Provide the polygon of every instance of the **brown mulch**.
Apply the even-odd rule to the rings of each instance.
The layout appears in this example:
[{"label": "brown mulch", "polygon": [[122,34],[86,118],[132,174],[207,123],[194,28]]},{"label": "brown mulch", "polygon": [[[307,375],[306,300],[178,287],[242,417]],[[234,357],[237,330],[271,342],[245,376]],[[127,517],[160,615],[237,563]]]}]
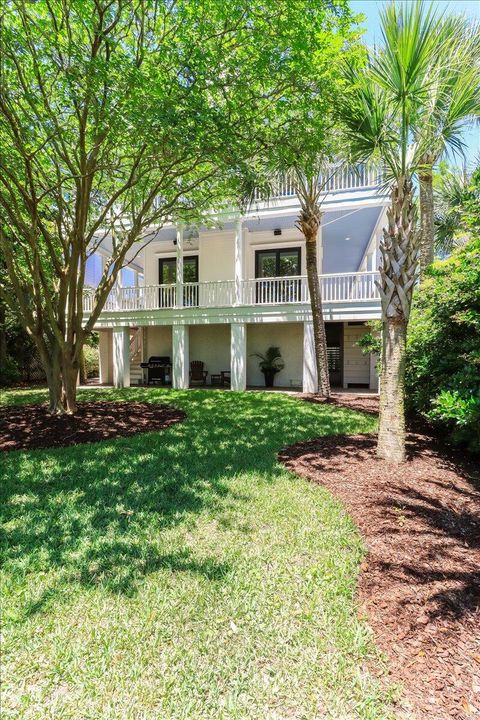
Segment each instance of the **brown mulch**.
[{"label": "brown mulch", "polygon": [[[392,680],[402,683],[409,710],[399,708],[399,717],[439,720],[480,718],[480,463],[443,449],[433,437],[413,432],[408,439],[409,461],[398,468],[375,456],[375,435],[331,436],[285,448],[278,457],[293,471],[325,486],[342,500],[365,539],[369,555],[361,567],[359,594],[379,646],[387,653]],[[334,398],[334,402],[354,407],[356,398],[347,395]],[[360,397],[359,404],[376,399]]]},{"label": "brown mulch", "polygon": [[327,403],[346,407],[373,415],[378,415],[379,409],[379,396],[376,394],[371,394],[359,395],[347,393],[337,393],[333,392],[327,402],[317,395],[311,394],[304,394],[300,393],[296,396],[302,400],[316,404],[321,404]]},{"label": "brown mulch", "polygon": [[59,416],[49,414],[47,405],[24,405],[0,407],[0,451],[62,447],[129,436],[139,433],[162,430],[174,423],[183,421],[187,415],[182,411],[166,405],[136,402],[103,402],[82,402],[78,404],[76,414]]}]

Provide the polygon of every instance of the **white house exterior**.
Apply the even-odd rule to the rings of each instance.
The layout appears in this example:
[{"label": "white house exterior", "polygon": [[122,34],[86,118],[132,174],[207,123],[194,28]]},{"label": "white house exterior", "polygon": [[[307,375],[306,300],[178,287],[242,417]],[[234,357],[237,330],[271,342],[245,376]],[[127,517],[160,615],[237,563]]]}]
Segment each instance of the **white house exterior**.
[{"label": "white house exterior", "polygon": [[[261,203],[242,217],[226,216],[216,229],[166,226],[158,230],[136,257],[127,280],[111,294],[96,325],[100,339],[100,381],[122,387],[146,381],[139,364],[154,355],[171,358],[171,370],[167,378],[176,389],[189,387],[190,361],[202,361],[208,373],[207,384],[230,371],[233,391],[264,385],[255,352],[264,353],[270,345],[279,346],[286,366],[276,377],[275,385],[313,392],[316,387],[312,324],[305,267],[305,240],[295,225],[300,205],[287,179],[279,183],[277,196],[267,204]],[[356,342],[366,330],[365,321],[380,318],[380,301],[375,282],[378,265],[378,244],[384,222],[387,200],[376,168],[341,168],[331,180],[323,204],[322,226],[318,239],[318,260],[333,386],[377,388],[374,358],[363,355]],[[91,291],[86,291],[84,302],[85,317],[91,307]]]}]

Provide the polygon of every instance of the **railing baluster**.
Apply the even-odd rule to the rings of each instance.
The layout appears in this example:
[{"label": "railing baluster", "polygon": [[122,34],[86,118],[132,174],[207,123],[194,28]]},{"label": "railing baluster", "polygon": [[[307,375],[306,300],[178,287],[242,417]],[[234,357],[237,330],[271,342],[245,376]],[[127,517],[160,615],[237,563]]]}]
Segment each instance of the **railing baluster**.
[{"label": "railing baluster", "polygon": [[[304,303],[309,302],[308,280],[306,276],[285,276],[276,278],[254,278],[241,281],[242,305],[262,305]],[[176,285],[155,285],[120,288],[114,288],[106,299],[104,310],[108,312],[150,310],[176,307]],[[375,281],[379,276],[377,271],[360,272],[320,275],[319,279],[322,298],[323,302],[364,301],[379,299],[379,293]],[[185,283],[184,288],[184,303],[186,307],[228,307],[233,305],[235,290],[235,281],[208,281],[200,283]],[[91,313],[93,309],[94,291],[86,289],[83,301],[84,314]]]}]

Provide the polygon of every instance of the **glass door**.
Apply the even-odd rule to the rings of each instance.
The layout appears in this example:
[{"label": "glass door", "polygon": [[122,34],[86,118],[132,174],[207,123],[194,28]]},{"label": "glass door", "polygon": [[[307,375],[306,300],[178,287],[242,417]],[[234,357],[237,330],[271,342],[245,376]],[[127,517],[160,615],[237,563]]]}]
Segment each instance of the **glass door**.
[{"label": "glass door", "polygon": [[299,276],[301,272],[301,248],[288,248],[286,249],[264,250],[256,251],[256,278],[263,280],[257,283],[256,303],[270,303],[297,302],[300,298],[300,280],[296,277],[286,281],[270,280],[266,278],[287,278],[293,276]]},{"label": "glass door", "polygon": [[[176,281],[176,258],[161,258],[159,261],[159,285],[175,285]],[[198,256],[185,256],[183,259],[184,268],[183,273],[183,283],[198,283]],[[198,287],[194,287],[184,288],[184,306],[198,306]],[[174,303],[174,292],[165,292],[165,288],[160,288],[160,307],[173,307]]]}]

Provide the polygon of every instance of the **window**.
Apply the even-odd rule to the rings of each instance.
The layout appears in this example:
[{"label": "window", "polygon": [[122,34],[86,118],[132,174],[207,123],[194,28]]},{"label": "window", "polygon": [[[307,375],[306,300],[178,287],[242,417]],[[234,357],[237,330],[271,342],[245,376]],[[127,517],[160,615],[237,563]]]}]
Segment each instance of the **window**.
[{"label": "window", "polygon": [[256,278],[276,277],[297,276],[301,274],[301,248],[288,248],[290,249],[262,250],[256,252]]},{"label": "window", "polygon": [[[176,282],[176,258],[163,258],[159,260],[159,285],[174,285]],[[183,283],[198,283],[198,256],[184,256],[183,261],[184,266],[183,279]],[[188,286],[184,288],[183,305],[193,307],[198,306],[198,286]],[[160,307],[169,307],[173,305],[173,296],[170,292],[164,293],[161,288],[159,292],[160,298]]]},{"label": "window", "polygon": [[[255,259],[255,275],[260,281],[256,283],[256,304],[273,303],[284,303],[299,302],[301,295],[301,280],[292,276],[299,276],[301,272],[301,248],[296,248],[283,249],[261,250],[256,252]],[[273,280],[269,278],[288,278],[292,277],[292,280]]]},{"label": "window", "polygon": [[[159,259],[159,284],[175,284],[176,280],[176,258]],[[183,261],[184,265],[183,280],[185,282],[198,282],[198,256],[184,256]]]},{"label": "window", "polygon": [[87,258],[86,264],[85,275],[85,285],[91,287],[96,288],[101,280],[103,267],[102,258],[99,254],[93,254]]},{"label": "window", "polygon": [[122,269],[121,274],[121,283],[122,287],[130,287],[135,286],[135,272],[131,269],[127,267]]}]

